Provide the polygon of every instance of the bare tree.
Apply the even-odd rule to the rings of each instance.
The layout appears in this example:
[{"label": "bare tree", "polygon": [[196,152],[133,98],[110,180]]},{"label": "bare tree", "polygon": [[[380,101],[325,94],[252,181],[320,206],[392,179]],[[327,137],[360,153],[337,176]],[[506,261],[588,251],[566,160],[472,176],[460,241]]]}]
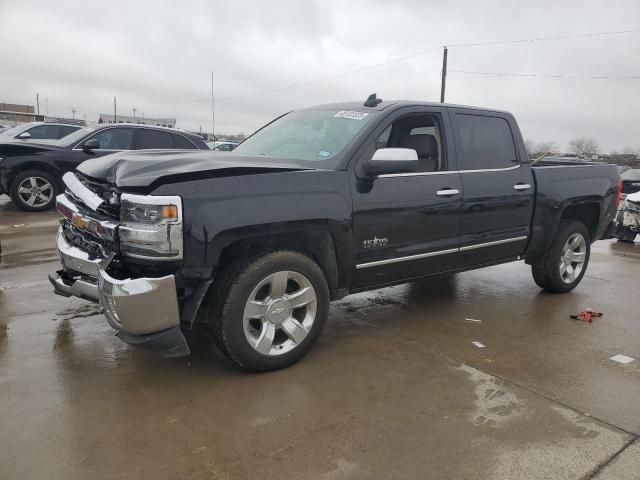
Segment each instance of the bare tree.
[{"label": "bare tree", "polygon": [[533,140],[528,139],[524,141],[524,145],[527,153],[531,157],[534,152],[535,148],[535,144]]},{"label": "bare tree", "polygon": [[583,158],[589,157],[598,153],[599,146],[595,138],[591,137],[581,137],[573,139],[569,143],[569,147],[570,151]]},{"label": "bare tree", "polygon": [[531,140],[525,140],[525,148],[529,157],[534,158],[540,157],[541,155],[556,154],[558,153],[559,149],[558,145],[554,141],[549,141],[537,143]]},{"label": "bare tree", "polygon": [[551,141],[543,142],[537,144],[536,149],[536,153],[540,155],[545,154],[557,154],[559,150],[558,146],[555,142]]}]

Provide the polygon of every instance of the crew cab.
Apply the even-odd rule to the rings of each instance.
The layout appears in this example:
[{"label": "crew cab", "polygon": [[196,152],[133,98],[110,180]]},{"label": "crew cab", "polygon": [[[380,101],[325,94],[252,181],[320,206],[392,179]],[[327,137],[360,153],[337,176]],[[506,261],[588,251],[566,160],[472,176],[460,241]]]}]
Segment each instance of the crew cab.
[{"label": "crew cab", "polygon": [[74,169],[83,161],[125,150],[154,149],[209,149],[202,139],[197,135],[174,129],[148,125],[119,123],[95,128],[89,127],[81,128],[57,141],[35,140],[27,142],[16,140],[0,141],[0,194],[8,194],[16,206],[25,211],[43,211],[52,208],[55,203],[55,197],[63,190],[62,175]]},{"label": "crew cab", "polygon": [[57,243],[63,269],[49,275],[56,293],[99,302],[110,325],[122,340],[176,357],[190,353],[185,335],[208,329],[217,345],[232,361],[247,369],[261,371],[283,368],[302,358],[318,338],[328,314],[330,301],[353,293],[408,282],[430,275],[451,273],[520,260],[531,265],[535,282],[550,292],[568,292],[577,286],[586,272],[592,243],[603,235],[615,215],[621,187],[616,166],[566,161],[543,161],[531,167],[514,117],[507,112],[462,106],[404,101],[383,102],[372,95],[365,102],[324,105],[286,113],[256,132],[231,152],[138,152],[120,153],[82,163],[75,173],[65,174],[66,192],[56,199],[62,217]]}]

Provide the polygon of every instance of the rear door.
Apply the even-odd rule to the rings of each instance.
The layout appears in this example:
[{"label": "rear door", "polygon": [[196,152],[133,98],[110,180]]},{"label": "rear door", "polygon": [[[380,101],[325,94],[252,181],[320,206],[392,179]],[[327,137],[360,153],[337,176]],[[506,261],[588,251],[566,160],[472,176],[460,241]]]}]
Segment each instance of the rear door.
[{"label": "rear door", "polygon": [[[359,154],[359,162],[352,178],[354,247],[355,265],[352,284],[355,289],[392,283],[455,268],[458,243],[459,216],[462,205],[462,184],[456,165],[452,134],[446,109],[439,107],[412,107],[398,110],[389,116],[374,132]],[[411,148],[417,144],[416,137],[433,136],[437,145],[435,155],[426,155],[425,171],[381,175],[374,178],[368,177],[361,167],[363,162],[371,158],[376,149],[388,147]],[[417,152],[419,156],[429,152]]]},{"label": "rear door", "polygon": [[455,134],[457,151],[464,194],[460,224],[460,251],[457,264],[462,268],[496,262],[516,257],[524,252],[529,235],[534,201],[534,183],[526,152],[520,147],[523,143],[515,120],[509,114],[462,109],[453,109],[451,115]]}]

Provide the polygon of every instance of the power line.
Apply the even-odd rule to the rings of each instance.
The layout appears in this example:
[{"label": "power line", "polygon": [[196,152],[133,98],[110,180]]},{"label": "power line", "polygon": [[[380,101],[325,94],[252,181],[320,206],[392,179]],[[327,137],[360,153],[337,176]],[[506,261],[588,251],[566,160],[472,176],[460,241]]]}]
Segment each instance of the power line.
[{"label": "power line", "polygon": [[[322,82],[376,68],[395,63],[436,51],[443,47],[439,46],[437,47],[396,58],[376,64],[365,66],[358,69],[308,81],[276,88],[248,93],[218,98],[218,101],[243,98],[253,96],[272,93],[300,87]],[[209,99],[193,99],[195,100],[177,101],[159,101],[155,103],[201,103]]]},{"label": "power line", "polygon": [[[383,62],[366,66],[353,70],[321,78],[284,86],[275,88],[218,98],[218,101],[223,101],[250,97],[260,95],[264,95],[301,87],[323,82],[377,68],[427,54],[444,48],[444,44],[439,46],[396,58]],[[449,47],[467,47],[480,46],[503,45],[526,43],[544,41],[551,41],[617,35],[636,33],[640,33],[640,29],[629,29],[625,30],[598,32],[541,37],[536,37],[524,39],[517,39],[477,42],[446,44]],[[200,103],[209,102],[210,98],[198,98],[200,99],[155,101],[148,103],[177,104]],[[534,75],[525,75],[513,74],[513,76],[536,76]],[[457,71],[457,73],[466,73],[461,71]],[[607,77],[596,77],[599,78],[609,78]]]},{"label": "power line", "polygon": [[568,79],[640,79],[640,75],[623,75],[619,76],[599,75],[577,75],[555,74],[518,73],[494,72],[467,71],[463,70],[448,70],[448,72],[472,75],[494,76],[517,77],[547,78]]},{"label": "power line", "polygon": [[548,41],[572,39],[603,36],[627,34],[630,33],[640,33],[640,29],[629,29],[627,30],[611,31],[588,33],[563,35],[543,37],[536,37],[525,39],[499,40],[495,41],[477,42],[451,44],[447,44],[448,47],[464,47],[479,46],[516,44],[543,41]]}]

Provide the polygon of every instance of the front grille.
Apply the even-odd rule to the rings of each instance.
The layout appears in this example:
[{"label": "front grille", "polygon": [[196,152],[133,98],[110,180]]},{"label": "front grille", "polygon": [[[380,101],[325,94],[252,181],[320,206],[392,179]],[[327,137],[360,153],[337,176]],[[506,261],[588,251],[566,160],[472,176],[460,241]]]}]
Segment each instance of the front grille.
[{"label": "front grille", "polygon": [[68,243],[78,248],[87,253],[94,258],[106,258],[109,254],[109,253],[117,251],[117,244],[114,242],[110,242],[99,238],[88,232],[80,230],[65,220],[62,225],[62,234]]}]

